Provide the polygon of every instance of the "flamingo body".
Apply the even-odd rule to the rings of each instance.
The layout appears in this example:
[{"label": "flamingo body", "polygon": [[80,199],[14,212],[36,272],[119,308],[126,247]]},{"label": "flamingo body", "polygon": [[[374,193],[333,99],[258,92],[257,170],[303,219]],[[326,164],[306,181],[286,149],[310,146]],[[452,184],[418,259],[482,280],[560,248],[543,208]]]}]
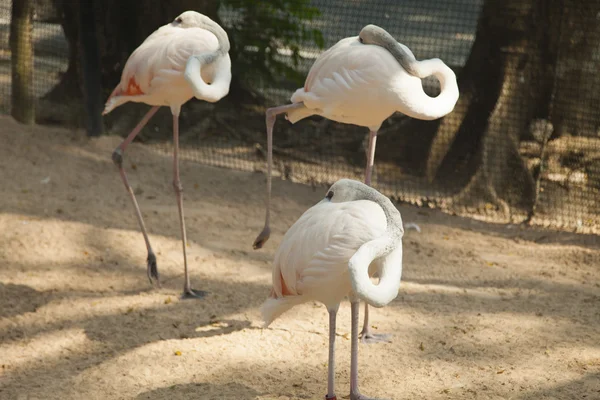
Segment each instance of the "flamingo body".
[{"label": "flamingo body", "polygon": [[[329,313],[329,342],[328,387],[326,399],[335,400],[335,354],[336,316],[340,303],[347,295],[350,299],[352,320],[350,400],[374,400],[360,394],[358,387],[358,314],[359,298],[374,306],[385,306],[397,296],[402,272],[402,220],[399,212],[387,197],[362,183],[343,178],[332,185],[324,199],[304,213],[285,235],[275,255],[272,278],[273,284],[271,294],[260,309],[267,326],[277,317],[295,305],[308,301],[315,300],[324,303]],[[370,278],[377,271],[381,278],[378,285],[374,285]]]},{"label": "flamingo body", "polygon": [[[364,200],[337,203],[324,200],[306,211],[286,233],[275,255],[273,270],[273,288],[270,299],[266,301],[262,309],[263,317],[267,325],[278,316],[295,305],[309,301],[318,301],[324,304],[328,309],[336,306],[350,293],[352,287],[349,275],[348,263],[351,258],[362,245],[383,235],[387,227],[386,217],[381,207],[372,201]],[[377,261],[371,265],[370,273],[374,274]]]},{"label": "flamingo body", "polygon": [[[194,96],[194,91],[184,76],[187,64],[191,56],[205,53],[216,52],[219,48],[219,43],[215,34],[203,28],[197,27],[183,27],[170,23],[159,28],[146,39],[130,56],[125,65],[120,82],[113,91],[106,103],[104,114],[128,101],[145,103],[154,106],[161,106],[180,107]],[[210,85],[215,79],[215,75],[220,71],[230,71],[231,65],[230,54],[226,53],[214,62],[204,66],[198,71],[203,81]],[[219,99],[203,98],[207,101],[215,101]],[[230,72],[227,87],[231,79]]]},{"label": "flamingo body", "polygon": [[[305,108],[287,111],[288,119],[293,123],[311,115],[320,115],[334,121],[366,127],[373,131],[378,130],[382,123],[395,112],[398,111],[415,118],[424,119],[435,119],[445,115],[452,110],[458,98],[458,90],[451,90],[436,98],[428,97],[423,90],[421,78],[411,75],[405,70],[388,50],[380,46],[362,44],[357,36],[343,39],[319,56],[310,71],[303,88],[298,89],[291,97],[292,103],[303,103]],[[413,53],[405,46],[398,43],[407,54],[414,58]],[[439,59],[420,61],[420,63],[438,64]]]}]

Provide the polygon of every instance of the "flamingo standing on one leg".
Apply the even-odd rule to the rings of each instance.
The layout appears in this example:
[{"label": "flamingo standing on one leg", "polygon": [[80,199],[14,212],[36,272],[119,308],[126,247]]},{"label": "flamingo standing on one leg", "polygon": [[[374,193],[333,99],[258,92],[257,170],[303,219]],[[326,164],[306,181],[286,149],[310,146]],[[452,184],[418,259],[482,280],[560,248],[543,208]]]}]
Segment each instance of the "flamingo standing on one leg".
[{"label": "flamingo standing on one leg", "polygon": [[[322,302],[328,309],[330,323],[329,340],[328,387],[326,399],[331,400],[336,398],[334,390],[334,357],[336,314],[340,303],[346,295],[350,295],[352,314],[350,400],[369,400],[358,391],[358,326],[359,298],[376,307],[385,306],[397,296],[402,272],[402,244],[403,228],[401,215],[388,198],[369,186],[354,180],[342,179],[332,185],[324,199],[304,213],[285,235],[275,257],[273,269],[273,287],[270,298],[263,304],[261,311],[267,326],[277,317],[297,304],[312,301]],[[380,273],[379,285],[372,284],[370,277],[376,272]]]},{"label": "flamingo standing on one leg", "polygon": [[[366,25],[357,37],[344,38],[319,56],[310,70],[304,86],[296,91],[291,98],[292,104],[267,109],[266,116],[268,153],[267,192],[265,226],[252,245],[256,249],[261,248],[270,237],[270,212],[272,157],[272,132],[276,116],[283,113],[287,114],[287,118],[292,124],[311,115],[319,115],[335,121],[367,127],[369,131],[369,141],[365,174],[365,184],[370,185],[375,152],[377,133],[382,123],[396,111],[418,119],[433,120],[444,116],[452,111],[458,99],[459,93],[454,72],[439,59],[417,61],[410,49],[399,43],[386,30],[374,25]],[[428,97],[423,90],[421,79],[434,75],[440,81],[441,93],[435,98]],[[368,305],[365,305],[365,318],[362,333],[363,342],[384,341],[387,335],[376,335],[370,332]]]},{"label": "flamingo standing on one leg", "polygon": [[186,11],[176,18],[173,22],[163,26],[150,35],[130,56],[123,71],[121,81],[107,100],[103,115],[120,105],[129,101],[146,103],[153,106],[128,136],[114,151],[112,157],[113,161],[118,168],[123,182],[132,200],[148,251],[147,272],[150,282],[159,281],[156,257],[151,246],[140,209],[123,167],[123,154],[130,143],[161,106],[169,106],[173,115],[174,161],[173,185],[177,199],[183,248],[185,279],[183,297],[201,297],[204,292],[191,290],[186,253],[186,234],[183,209],[182,188],[179,175],[178,149],[179,145],[179,130],[178,125],[181,106],[193,97],[210,102],[216,102],[228,94],[231,77],[231,63],[229,55],[230,44],[226,32],[216,23],[208,17],[193,11]]}]

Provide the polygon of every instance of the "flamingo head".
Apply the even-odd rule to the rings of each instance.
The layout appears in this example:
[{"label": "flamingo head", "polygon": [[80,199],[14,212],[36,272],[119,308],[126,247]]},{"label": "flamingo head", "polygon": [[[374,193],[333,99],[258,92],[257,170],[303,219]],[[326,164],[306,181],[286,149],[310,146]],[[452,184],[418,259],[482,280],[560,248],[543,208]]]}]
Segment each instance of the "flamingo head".
[{"label": "flamingo head", "polygon": [[386,30],[376,25],[370,24],[364,27],[359,34],[359,41],[364,44],[373,44],[378,45],[383,47],[387,47],[397,42],[395,40]]},{"label": "flamingo head", "polygon": [[325,199],[322,201],[328,201],[334,203],[339,203],[370,198],[371,193],[377,191],[361,182],[349,179],[340,179],[331,186],[327,192]]},{"label": "flamingo head", "polygon": [[202,14],[195,11],[186,11],[176,17],[172,23],[174,26],[186,29],[187,28],[204,28],[207,26],[215,24],[213,20],[206,16]]}]

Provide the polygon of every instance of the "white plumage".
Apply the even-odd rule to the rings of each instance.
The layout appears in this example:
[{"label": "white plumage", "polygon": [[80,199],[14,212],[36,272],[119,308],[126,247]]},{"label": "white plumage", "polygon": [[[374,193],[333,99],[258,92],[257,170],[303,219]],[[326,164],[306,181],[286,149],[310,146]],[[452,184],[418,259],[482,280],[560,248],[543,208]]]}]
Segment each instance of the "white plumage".
[{"label": "white plumage", "polygon": [[[174,22],[162,26],[149,36],[129,57],[123,71],[121,80],[107,101],[104,114],[128,101],[144,103],[155,106],[180,107],[194,96],[194,88],[186,78],[185,73],[190,57],[219,51],[220,44],[215,34],[203,27],[200,22],[196,25]],[[231,78],[231,60],[227,52],[213,62],[195,70],[210,90],[198,97],[206,101],[217,101],[227,94]],[[184,21],[194,18],[202,21],[206,17],[192,11],[188,11],[179,17]]]},{"label": "white plumage", "polygon": [[267,301],[262,309],[263,317],[267,325],[282,313],[297,304],[313,300],[325,304],[328,309],[337,305],[349,294],[352,288],[349,273],[348,262],[362,245],[383,235],[387,227],[385,214],[379,205],[369,200],[361,200],[338,203],[323,200],[305,212],[286,233],[276,253],[273,268],[273,298]]},{"label": "white plumage", "polygon": [[[437,119],[452,111],[458,97],[458,92],[455,82],[445,87],[440,96],[433,98],[427,96],[423,90],[421,79],[406,72],[390,52],[381,46],[364,44],[359,41],[359,37],[349,37],[343,39],[319,56],[310,71],[303,88],[297,89],[291,98],[292,103],[303,103],[305,107],[288,111],[287,116],[292,123],[311,115],[319,115],[335,121],[366,127],[373,131],[377,131],[385,120],[397,111],[418,119]],[[422,72],[427,76],[434,73],[445,81],[452,80],[454,73],[448,68],[443,70],[441,61],[433,59],[419,62],[422,63],[436,63],[435,68],[428,72]],[[406,46],[399,44],[414,60],[414,55]]]},{"label": "white plumage", "polygon": [[[369,400],[359,393],[357,369],[358,313],[359,299],[378,307],[386,305],[397,296],[402,272],[402,242],[403,230],[401,215],[388,198],[363,183],[343,178],[332,186],[323,200],[305,212],[286,233],[276,253],[272,273],[273,286],[270,295],[261,308],[264,321],[267,326],[277,317],[297,304],[315,300],[326,305],[330,318],[328,382],[327,399],[335,399],[334,386],[334,358],[336,315],[340,303],[347,295],[350,299],[352,309],[351,400]],[[378,285],[373,284],[369,278],[377,271],[381,278]]]},{"label": "white plumage", "polygon": [[156,258],[151,246],[140,209],[122,164],[124,150],[162,105],[170,107],[173,117],[174,160],[173,183],[178,205],[182,241],[185,282],[184,287],[184,297],[200,297],[203,293],[192,291],[190,283],[186,252],[186,234],[183,211],[182,187],[179,176],[178,150],[179,142],[179,117],[182,105],[193,97],[210,102],[218,101],[228,94],[231,77],[231,61],[228,53],[230,45],[226,32],[217,24],[208,17],[193,11],[185,11],[172,22],[156,30],[131,54],[126,63],[120,81],[107,100],[103,114],[107,114],[115,108],[127,102],[145,103],[153,106],[132,131],[113,153],[112,159],[118,168],[123,182],[133,203],[138,221],[143,234],[148,253],[147,264],[147,272],[150,282],[159,280]]}]

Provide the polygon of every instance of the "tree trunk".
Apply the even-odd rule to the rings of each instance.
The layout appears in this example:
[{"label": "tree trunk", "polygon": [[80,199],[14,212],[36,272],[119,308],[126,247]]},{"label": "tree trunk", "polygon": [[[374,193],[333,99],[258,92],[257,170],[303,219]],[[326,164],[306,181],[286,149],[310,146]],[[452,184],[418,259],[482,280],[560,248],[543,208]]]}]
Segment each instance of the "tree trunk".
[{"label": "tree trunk", "polygon": [[25,124],[35,124],[35,95],[33,91],[33,72],[34,68],[33,59],[33,0],[20,0],[12,2],[12,13],[10,29],[10,41],[12,76],[12,116],[18,121]]},{"label": "tree trunk", "polygon": [[[600,13],[600,0],[581,2],[577,0],[509,0],[503,1],[487,0],[483,6],[471,54],[458,77],[460,97],[454,112],[438,122],[408,121],[397,135],[385,135],[381,137],[381,157],[402,163],[397,154],[398,145],[419,136],[419,142],[429,144],[426,151],[412,152],[415,159],[422,160],[418,166],[426,178],[438,187],[452,190],[455,194],[451,202],[472,206],[472,199],[494,204],[509,216],[514,208],[529,212],[535,200],[535,182],[518,151],[520,140],[533,138],[530,127],[533,121],[545,120],[555,127],[554,134],[595,135],[600,123],[600,114],[596,111],[600,97],[598,71],[599,61],[597,44],[600,38],[600,26],[595,18]],[[400,141],[399,136],[412,131],[416,133]]]},{"label": "tree trunk", "polygon": [[510,215],[510,205],[527,210],[531,208],[534,194],[534,181],[518,152],[518,146],[521,138],[528,130],[529,123],[535,118],[549,118],[549,110],[553,84],[556,43],[552,43],[553,38],[546,34],[551,26],[557,25],[549,11],[561,0],[540,2],[535,6],[519,0],[510,0],[505,2],[487,1],[483,8],[472,53],[460,75],[459,82],[463,96],[457,106],[457,115],[452,118],[460,124],[450,123],[451,119],[442,122],[437,136],[432,142],[426,167],[427,178],[443,182],[457,180],[463,188],[457,199],[464,204],[473,199],[492,203]]},{"label": "tree trunk", "polygon": [[88,28],[81,31],[80,50],[82,55],[81,59],[84,93],[87,121],[86,127],[88,136],[100,136],[103,132],[103,125],[102,114],[104,99],[102,95],[102,91],[100,66],[95,14],[95,0],[87,0],[87,2],[80,4],[80,26],[85,26]]},{"label": "tree trunk", "polygon": [[567,134],[577,136],[600,137],[600,77],[599,73],[600,69],[600,0],[562,0],[563,6],[558,12],[562,16],[560,30],[551,33],[558,36],[556,42],[558,49],[558,61],[557,66],[555,96],[553,104],[552,122],[559,136]]}]

